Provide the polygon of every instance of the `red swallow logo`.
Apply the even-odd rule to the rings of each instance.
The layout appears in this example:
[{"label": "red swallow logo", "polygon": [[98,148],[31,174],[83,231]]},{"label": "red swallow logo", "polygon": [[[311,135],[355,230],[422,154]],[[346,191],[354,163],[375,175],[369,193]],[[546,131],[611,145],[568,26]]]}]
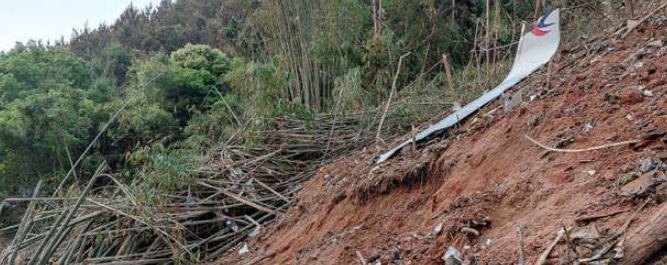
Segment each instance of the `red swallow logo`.
[{"label": "red swallow logo", "polygon": [[549,30],[545,30],[544,28],[548,27],[554,24],[555,23],[551,23],[547,24],[545,22],[546,18],[550,15],[551,11],[541,17],[537,25],[533,25],[531,28],[531,33],[536,36],[539,37],[543,36],[549,33],[551,31]]}]

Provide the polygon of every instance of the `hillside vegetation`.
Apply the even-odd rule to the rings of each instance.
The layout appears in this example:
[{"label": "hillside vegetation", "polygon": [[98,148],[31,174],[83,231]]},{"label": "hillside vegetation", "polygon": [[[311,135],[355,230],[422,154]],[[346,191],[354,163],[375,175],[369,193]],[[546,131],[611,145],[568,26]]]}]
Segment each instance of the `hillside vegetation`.
[{"label": "hillside vegetation", "polygon": [[[70,41],[51,44],[33,42],[20,44],[0,57],[0,198],[30,191],[38,179],[45,179],[53,186],[59,182],[98,133],[103,133],[75,170],[76,179],[88,177],[100,161],[105,160],[116,170],[147,173],[157,158],[176,149],[185,157],[168,162],[167,167],[180,172],[178,162],[194,167],[193,158],[237,128],[257,131],[265,121],[281,115],[295,115],[301,119],[311,119],[315,113],[331,112],[337,103],[339,111],[356,112],[376,106],[387,98],[399,55],[410,51],[397,82],[399,89],[416,80],[420,85],[441,88],[443,81],[441,68],[426,73],[427,68],[438,63],[446,53],[455,66],[470,64],[475,38],[483,31],[484,1],[460,1],[454,8],[446,1],[384,1],[379,3],[362,1],[246,1],[196,0],[192,1],[163,1],[157,6],[139,10],[130,6],[114,24],[75,30]],[[531,17],[531,1],[514,1],[493,7],[491,30],[498,45],[511,43],[519,19]],[[107,121],[127,102],[126,108],[105,132],[101,131]],[[181,176],[163,185],[181,187],[186,176]],[[262,139],[248,136],[248,143]]]},{"label": "hillside vegetation", "polygon": [[[30,196],[38,182],[42,180],[41,197],[53,195],[59,200],[77,195],[93,177],[108,172],[136,206],[132,213],[152,220],[171,205],[166,201],[196,197],[205,201],[218,194],[210,191],[192,191],[202,176],[216,170],[240,175],[235,165],[247,175],[261,171],[254,163],[267,161],[265,176],[281,184],[290,183],[288,198],[271,198],[288,202],[272,209],[284,213],[292,198],[317,167],[370,144],[380,150],[392,136],[410,131],[418,125],[478,96],[506,74],[523,23],[534,20],[544,10],[563,6],[564,43],[585,41],[611,23],[630,17],[622,1],[444,0],[352,0],[330,1],[308,0],[263,1],[255,0],[163,0],[160,4],[140,10],[130,5],[113,24],[74,30],[71,39],[54,43],[39,42],[18,43],[12,50],[0,53],[0,198]],[[229,249],[241,238],[213,245],[197,246],[196,253],[172,253],[175,260],[197,261],[222,255],[216,252],[208,258],[209,249]],[[0,224],[16,228],[26,204],[7,202]],[[96,184],[97,196],[113,198],[120,192],[104,190],[105,182]],[[151,250],[151,240],[137,241],[136,249]],[[253,213],[245,208],[225,215],[247,216]],[[244,187],[252,182],[241,178],[230,187]],[[196,232],[196,237],[213,236],[216,231]],[[43,206],[45,211],[54,207],[71,207],[67,203]],[[110,243],[109,252],[127,249]],[[381,112],[388,99],[392,100],[385,115]],[[58,246],[44,253],[46,261]],[[173,248],[168,241],[157,248]],[[277,177],[298,175],[288,181]],[[233,154],[224,153],[225,147],[235,150]]]}]

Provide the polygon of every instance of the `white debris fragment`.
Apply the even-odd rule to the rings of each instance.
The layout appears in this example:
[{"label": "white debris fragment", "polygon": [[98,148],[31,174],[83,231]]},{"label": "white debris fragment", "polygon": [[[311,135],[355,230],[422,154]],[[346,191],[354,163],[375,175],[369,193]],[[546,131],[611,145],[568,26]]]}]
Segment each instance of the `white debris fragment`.
[{"label": "white debris fragment", "polygon": [[239,249],[238,253],[242,255],[248,253],[249,251],[247,243],[244,243],[244,246],[240,249]]},{"label": "white debris fragment", "polygon": [[652,91],[650,90],[644,90],[642,94],[645,97],[653,97],[654,95]]},{"label": "white debris fragment", "polygon": [[442,221],[441,223],[437,224],[435,227],[433,232],[436,236],[440,234],[442,230],[443,226],[443,225]]},{"label": "white debris fragment", "polygon": [[255,226],[254,230],[250,233],[249,232],[248,237],[254,238],[254,237],[258,236],[261,230],[261,227],[259,226]]},{"label": "white debris fragment", "polygon": [[445,262],[447,264],[459,264],[463,261],[462,260],[461,254],[457,249],[450,246],[443,256],[442,258]]},{"label": "white debris fragment", "polygon": [[593,125],[589,122],[587,122],[584,127],[583,131],[585,132],[589,132],[593,129]]},{"label": "white debris fragment", "polygon": [[627,120],[631,121],[635,120],[634,119],[633,115],[629,114],[628,113],[625,117]]}]

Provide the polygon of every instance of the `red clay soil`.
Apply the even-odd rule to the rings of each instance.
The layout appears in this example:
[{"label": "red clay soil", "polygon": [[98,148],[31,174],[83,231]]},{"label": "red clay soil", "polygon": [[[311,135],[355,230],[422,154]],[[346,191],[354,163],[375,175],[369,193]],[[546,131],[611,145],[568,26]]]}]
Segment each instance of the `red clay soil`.
[{"label": "red clay soil", "polygon": [[[526,262],[534,263],[563,226],[571,230],[592,228],[602,237],[620,231],[625,222],[631,224],[624,236],[640,223],[649,219],[665,198],[666,184],[646,193],[633,193],[632,185],[643,159],[652,158],[657,164],[667,162],[667,46],[665,39],[667,28],[664,21],[640,27],[638,31],[619,41],[603,40],[574,48],[562,50],[555,62],[549,89],[544,87],[545,74],[535,74],[518,86],[525,94],[523,105],[507,113],[501,108],[489,115],[484,115],[498,105],[492,105],[445,138],[436,139],[418,149],[407,150],[377,167],[373,161],[377,154],[372,150],[360,152],[325,167],[304,186],[286,217],[264,230],[261,236],[248,242],[250,252],[243,255],[233,253],[218,262],[222,264],[361,264],[360,256],[370,263],[378,260],[385,264],[444,264],[442,257],[450,246],[460,250],[464,259],[474,259],[481,264],[512,264],[520,261],[520,230],[523,231],[523,253]],[[549,152],[528,140],[525,134],[546,145],[567,149],[578,149],[635,139],[640,143],[575,153]],[[567,260],[568,245],[561,241],[549,255],[549,263]],[[601,214],[610,216],[586,220],[586,216]],[[578,248],[579,258],[586,256],[585,250]],[[442,224],[440,234],[434,231],[438,224]]]}]

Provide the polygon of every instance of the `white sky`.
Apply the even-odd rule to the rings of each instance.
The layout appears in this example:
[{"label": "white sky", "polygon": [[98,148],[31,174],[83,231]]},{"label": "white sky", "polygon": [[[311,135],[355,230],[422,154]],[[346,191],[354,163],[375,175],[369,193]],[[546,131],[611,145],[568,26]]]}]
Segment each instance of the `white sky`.
[{"label": "white sky", "polygon": [[6,51],[14,47],[16,42],[25,42],[32,39],[50,40],[53,42],[63,36],[65,40],[69,40],[74,28],[81,29],[87,22],[91,29],[97,27],[100,23],[104,22],[108,25],[113,23],[130,4],[142,9],[150,3],[154,5],[159,4],[160,0],[0,0],[0,51]]}]

